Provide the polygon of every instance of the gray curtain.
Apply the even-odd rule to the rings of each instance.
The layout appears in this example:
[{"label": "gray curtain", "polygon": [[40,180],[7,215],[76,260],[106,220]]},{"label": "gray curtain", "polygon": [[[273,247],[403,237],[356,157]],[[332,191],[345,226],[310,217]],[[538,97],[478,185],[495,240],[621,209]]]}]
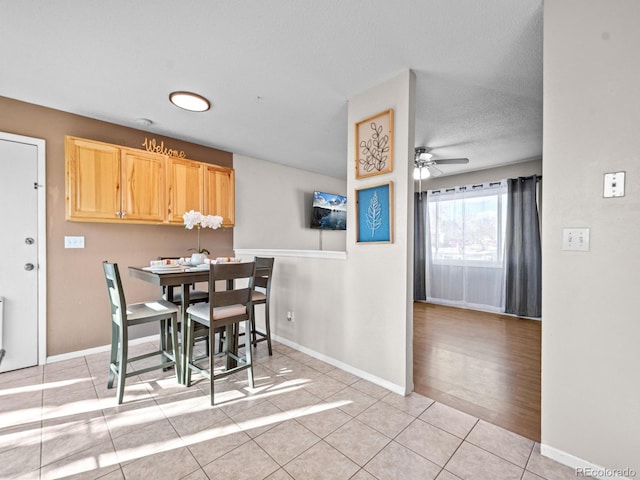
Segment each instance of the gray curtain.
[{"label": "gray curtain", "polygon": [[508,180],[508,203],[506,237],[505,241],[506,275],[506,313],[537,318],[541,317],[541,248],[539,222],[537,203],[537,183],[538,177],[534,175],[530,177],[522,177]]},{"label": "gray curtain", "polygon": [[428,233],[428,225],[426,221],[425,208],[427,208],[427,198],[426,191],[422,196],[419,191],[414,194],[414,300],[426,300],[426,267],[427,263],[426,240],[426,236]]}]

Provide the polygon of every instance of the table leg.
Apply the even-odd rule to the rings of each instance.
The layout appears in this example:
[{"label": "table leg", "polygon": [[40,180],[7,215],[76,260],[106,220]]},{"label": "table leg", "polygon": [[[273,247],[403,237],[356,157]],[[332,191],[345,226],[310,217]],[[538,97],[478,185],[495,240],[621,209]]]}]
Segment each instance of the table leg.
[{"label": "table leg", "polygon": [[186,358],[187,320],[188,316],[187,311],[190,299],[189,296],[190,288],[190,284],[183,284],[181,292],[182,308],[181,342],[181,347],[179,356],[180,358],[180,363],[179,368],[180,374],[178,379],[179,383],[184,384],[186,383],[186,374],[187,372],[189,359]]}]

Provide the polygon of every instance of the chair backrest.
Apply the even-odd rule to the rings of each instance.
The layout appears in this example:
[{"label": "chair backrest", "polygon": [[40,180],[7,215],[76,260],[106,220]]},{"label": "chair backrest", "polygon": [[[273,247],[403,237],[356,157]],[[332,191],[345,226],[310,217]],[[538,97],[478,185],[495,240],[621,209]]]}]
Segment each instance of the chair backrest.
[{"label": "chair backrest", "polygon": [[120,276],[118,266],[117,264],[103,261],[103,268],[108,291],[108,294],[111,307],[112,321],[119,325],[124,325],[126,322],[126,302],[123,290]]},{"label": "chair backrest", "polygon": [[[248,319],[250,310],[251,293],[256,266],[255,262],[244,262],[242,263],[231,263],[211,264],[209,275],[209,294],[210,318],[214,319],[214,314],[213,310],[216,308],[240,304],[246,306],[246,314],[227,319],[229,323]],[[235,282],[238,280],[248,280],[248,286],[241,288],[235,288]],[[227,290],[217,290],[216,281],[225,281]]]},{"label": "chair backrest", "polygon": [[254,280],[254,287],[258,287],[266,289],[266,294],[268,297],[270,289],[272,274],[273,274],[274,258],[272,257],[253,257],[256,264],[256,270]]}]

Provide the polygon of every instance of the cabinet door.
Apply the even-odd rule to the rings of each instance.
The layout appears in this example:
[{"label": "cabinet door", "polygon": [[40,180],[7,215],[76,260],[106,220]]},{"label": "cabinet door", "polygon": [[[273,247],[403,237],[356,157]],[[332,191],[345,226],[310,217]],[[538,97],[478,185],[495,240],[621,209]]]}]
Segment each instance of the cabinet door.
[{"label": "cabinet door", "polygon": [[140,223],[161,223],[166,219],[165,160],[165,156],[132,149],[122,149],[121,159],[122,165],[122,217],[124,221]]},{"label": "cabinet door", "polygon": [[205,164],[204,193],[205,197],[204,206],[204,214],[219,215],[223,217],[223,226],[233,226],[235,221],[234,176],[234,169]]},{"label": "cabinet door", "polygon": [[167,160],[167,186],[168,208],[168,222],[183,225],[183,213],[193,210],[202,212],[204,196],[203,193],[203,177],[204,167],[202,163],[184,159],[169,157]]},{"label": "cabinet door", "polygon": [[111,145],[81,139],[73,137],[66,137],[65,153],[66,159],[66,218],[70,220],[91,221],[120,221],[120,152],[118,148]]}]

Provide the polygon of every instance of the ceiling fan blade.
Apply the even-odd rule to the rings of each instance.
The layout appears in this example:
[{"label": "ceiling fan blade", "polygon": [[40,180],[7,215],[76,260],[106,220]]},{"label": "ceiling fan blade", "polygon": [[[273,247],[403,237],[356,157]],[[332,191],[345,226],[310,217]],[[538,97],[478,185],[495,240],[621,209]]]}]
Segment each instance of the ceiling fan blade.
[{"label": "ceiling fan blade", "polygon": [[430,173],[430,177],[436,177],[442,175],[443,173],[442,171],[433,165],[430,165],[426,167]]},{"label": "ceiling fan blade", "polygon": [[449,159],[434,159],[433,161],[437,164],[465,164],[469,163],[469,159],[467,158],[453,158]]}]

